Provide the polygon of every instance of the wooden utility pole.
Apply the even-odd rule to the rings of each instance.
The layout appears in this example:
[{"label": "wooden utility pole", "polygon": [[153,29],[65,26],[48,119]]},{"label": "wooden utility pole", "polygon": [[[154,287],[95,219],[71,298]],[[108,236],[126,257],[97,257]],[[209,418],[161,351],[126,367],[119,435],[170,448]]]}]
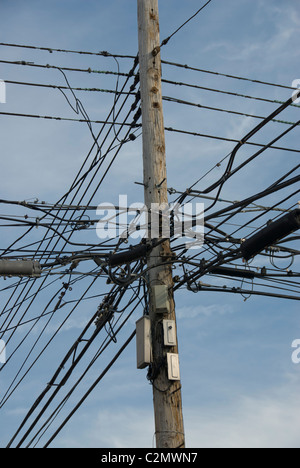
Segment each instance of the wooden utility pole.
[{"label": "wooden utility pole", "polygon": [[[178,355],[175,309],[173,290],[172,268],[168,262],[172,255],[169,239],[153,249],[148,259],[149,275],[149,292],[152,351],[151,380],[153,384],[153,397],[154,405],[156,442],[157,448],[185,448],[185,441],[182,408],[181,385],[177,364],[179,360]],[[143,151],[145,204],[149,211],[154,204],[161,206],[168,204],[166,157],[161,85],[161,67],[159,21],[158,0],[137,0],[138,6],[139,54],[143,136]],[[166,344],[166,334],[171,331],[172,338]]]}]

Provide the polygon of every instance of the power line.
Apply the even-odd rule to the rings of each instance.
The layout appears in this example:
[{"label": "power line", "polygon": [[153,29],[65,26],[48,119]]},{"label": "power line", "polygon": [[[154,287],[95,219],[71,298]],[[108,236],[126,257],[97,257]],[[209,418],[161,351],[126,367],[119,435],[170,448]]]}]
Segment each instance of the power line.
[{"label": "power line", "polygon": [[113,54],[106,51],[97,52],[85,51],[80,51],[64,49],[60,49],[47,47],[41,47],[37,46],[25,45],[6,43],[0,43],[0,46],[12,47],[17,48],[22,48],[35,50],[46,51],[50,53],[56,52],[63,53],[67,53],[83,55],[100,56],[105,57],[120,58],[133,59],[136,57],[129,55],[127,55]]},{"label": "power line", "polygon": [[[222,137],[215,135],[204,134],[197,132],[188,131],[188,130],[177,129],[170,127],[165,127],[165,131],[183,134],[198,137],[212,139],[222,141],[235,143],[239,143],[241,141],[236,139],[230,138]],[[300,153],[300,150],[285,147],[273,146],[273,145],[268,148],[273,149],[274,149],[282,151],[294,152],[295,153]],[[265,147],[265,145],[253,142],[247,142],[244,144],[263,148]]]},{"label": "power line", "polygon": [[32,118],[36,119],[40,119],[60,121],[73,122],[86,123],[90,123],[110,125],[122,126],[134,128],[140,128],[141,125],[134,123],[135,124],[123,122],[109,121],[84,119],[79,119],[63,117],[53,116],[42,115],[30,114],[18,113],[6,112],[0,111],[0,115],[15,117]]},{"label": "power line", "polygon": [[[42,289],[43,285],[41,285],[38,290],[33,297],[33,299],[35,298],[38,292]],[[128,78],[134,74],[131,72],[128,77]],[[81,179],[83,180],[80,182],[83,182],[85,180],[86,176],[85,177]],[[23,318],[25,314],[23,314],[22,318],[21,316],[21,321],[22,319]],[[115,99],[114,106],[116,105],[116,101]],[[40,247],[42,245],[41,241],[40,243]],[[46,237],[46,235],[44,238],[45,241]],[[31,303],[31,305],[33,301],[32,299]],[[73,200],[74,202],[74,198],[73,196]],[[126,100],[128,97],[127,95]],[[29,308],[25,309],[28,310],[28,309]],[[45,279],[44,282],[46,279],[45,277]],[[124,102],[126,102],[125,100]],[[68,193],[70,193],[69,191]],[[45,250],[44,252],[46,252]],[[136,67],[136,64],[135,65]],[[100,136],[100,133],[99,134]],[[94,166],[95,168],[95,165]],[[53,239],[53,236],[52,237]],[[23,290],[24,292],[24,289]],[[25,312],[26,314],[26,311]]]},{"label": "power line", "polygon": [[210,215],[206,215],[206,221],[209,221],[214,218],[222,216],[228,212],[235,210],[236,208],[240,209],[259,199],[264,198],[269,195],[277,192],[281,190],[294,184],[297,184],[300,180],[300,175],[299,175],[284,182],[280,184],[273,186],[258,193],[242,201],[234,203],[234,204],[226,208],[220,210]]},{"label": "power line", "polygon": [[[116,338],[120,331],[124,326],[133,312],[141,302],[140,299],[133,309],[121,324],[117,330],[116,325],[114,330],[112,329],[111,322],[108,322],[110,327],[110,332],[107,332],[107,336],[103,342],[99,349],[94,356],[90,361],[86,368],[70,389],[67,394],[52,412],[45,422],[31,439],[27,446],[28,449],[40,433],[43,431],[42,435],[42,437],[52,424],[56,418],[58,414],[63,408],[71,396],[87,374],[91,368],[99,358],[112,342],[117,343]],[[101,317],[98,325],[97,321],[97,327],[103,327],[103,318]],[[72,417],[74,413],[69,415],[68,420]],[[57,436],[58,432],[56,432],[54,438]],[[122,314],[120,312],[120,317]],[[43,432],[44,427],[45,429]]]},{"label": "power line", "polygon": [[231,288],[227,286],[225,287],[216,287],[212,286],[206,287],[208,286],[199,285],[197,292],[213,292],[237,294],[244,295],[259,296],[270,297],[280,299],[299,301],[300,300],[300,296],[294,296],[283,294],[271,293],[264,291],[246,290],[242,288],[237,288],[233,287]]},{"label": "power line", "polygon": [[167,45],[171,38],[172,38],[185,26],[192,20],[197,16],[198,16],[200,12],[206,8],[211,2],[213,0],[208,0],[201,8],[186,21],[177,29],[168,37],[162,41],[161,46]]},{"label": "power line", "polygon": [[[81,284],[86,275],[100,275],[103,259],[108,263],[109,251],[113,251],[123,270],[119,283],[106,297],[112,304],[119,296],[121,312],[125,312],[138,300],[147,302],[147,293],[149,269],[145,268],[144,258],[136,257],[134,247],[130,252],[135,262],[136,276],[128,276],[122,262],[128,263],[128,252],[117,239],[107,244],[101,241],[100,245],[77,242],[78,227],[91,227],[91,218],[85,218],[85,213],[96,208],[91,203],[125,143],[132,141],[135,137],[133,130],[141,127],[138,123],[140,117],[139,96],[134,90],[138,83],[138,74],[134,74],[137,62],[136,57],[134,68],[127,74],[107,72],[98,72],[127,77],[126,83],[120,91],[118,80],[115,90],[103,90],[95,88],[72,88],[66,78],[68,86],[60,86],[12,81],[5,81],[11,84],[52,88],[61,90],[106,92],[114,95],[114,103],[106,121],[91,121],[87,115],[82,119],[74,119],[26,114],[0,113],[0,115],[102,124],[102,129],[96,137],[93,133],[93,145],[70,188],[55,205],[39,203],[33,204],[6,201],[7,203],[38,211],[44,215],[40,218],[3,214],[3,221],[7,221],[9,227],[20,225],[29,227],[26,233],[15,241],[6,249],[0,249],[4,256],[14,257],[18,254],[39,259],[47,269],[42,285],[37,286],[36,282],[22,280],[7,289],[15,289],[3,309],[4,322],[1,329],[9,333],[14,345],[21,326],[28,324],[34,325],[15,347],[13,354],[23,345],[30,332],[43,318],[47,320],[14,376],[2,401],[3,405],[18,388],[48,347],[70,315],[62,319],[39,355],[34,357],[33,352],[44,337],[51,319],[62,306],[73,303],[76,308],[86,299],[101,297],[92,291],[85,297],[97,278],[88,279],[89,287],[79,299],[65,301],[62,295],[68,285]],[[167,131],[237,143],[238,147],[221,161],[229,160],[224,175],[202,192],[190,189],[180,193],[182,202],[188,197],[201,197],[211,199],[214,203],[207,209],[206,214],[218,202],[217,209],[206,216],[204,243],[201,253],[187,252],[186,245],[171,237],[175,257],[168,260],[167,265],[181,268],[174,290],[187,287],[194,292],[198,291],[239,293],[244,296],[262,296],[294,300],[299,300],[297,294],[299,285],[295,279],[300,274],[291,271],[289,266],[286,272],[280,270],[282,256],[291,264],[299,253],[292,243],[272,246],[260,259],[268,259],[275,269],[264,273],[263,267],[258,274],[255,265],[241,265],[240,249],[243,239],[237,238],[237,231],[242,235],[261,230],[263,221],[270,212],[277,210],[288,211],[298,190],[282,199],[282,191],[299,183],[299,176],[290,177],[295,168],[268,187],[239,202],[225,200],[230,206],[220,210],[219,202],[225,202],[219,195],[224,184],[234,175],[269,148],[298,154],[300,150],[274,146],[278,139],[286,135],[300,123],[279,122],[294,126],[265,145],[247,141],[248,134],[242,141],[167,128]],[[75,343],[67,362],[70,366],[58,384],[56,379],[50,381],[51,385],[34,403],[11,442],[15,439],[48,391],[53,390],[54,397],[66,382],[66,375],[71,374],[81,354],[77,354],[80,341]],[[27,315],[38,294],[49,287],[52,274],[58,274],[69,279],[52,296],[41,314]],[[101,353],[104,345],[102,345],[72,388],[33,436],[29,444],[45,434],[70,397],[71,393],[82,380]],[[46,445],[47,448],[108,371],[134,337],[133,333],[101,375],[54,433]],[[274,120],[250,114],[206,106],[166,96],[166,101],[222,112],[261,119],[263,125]],[[105,322],[99,312],[92,317],[99,319],[107,334],[105,344],[115,342],[118,331],[110,319],[115,310],[109,309]],[[0,43],[4,46],[19,47],[44,51],[96,55],[117,59],[134,57],[113,55],[106,52],[94,53]],[[198,69],[165,61],[166,64],[226,77],[287,89],[293,89],[286,86]],[[234,168],[235,156],[241,145],[253,145],[262,149]],[[72,265],[99,256],[99,266],[85,273],[69,269],[62,271],[68,263]],[[215,92],[274,103],[280,102],[165,80],[166,83],[197,88]],[[197,280],[206,274],[228,280],[227,286],[196,284]],[[11,64],[36,66],[46,68],[94,73],[99,71],[77,69],[60,69],[54,66],[36,65],[31,62],[1,62]],[[37,225],[48,229],[42,240],[35,242],[29,237]],[[255,201],[273,195],[269,206],[259,206],[259,215],[252,214]],[[163,42],[162,47],[209,4],[210,0]],[[120,116],[129,96],[134,96],[135,100],[122,123]],[[117,276],[108,268],[103,274],[104,279],[118,281]],[[19,446],[33,430],[42,414],[42,410],[22,439]],[[125,87],[130,77],[135,77],[135,82],[127,92]],[[73,95],[75,106],[68,101],[75,112],[79,110],[77,97]],[[240,288],[231,287],[233,281],[242,281]],[[215,197],[206,195],[216,189],[220,190]],[[195,183],[193,187],[214,169],[211,169]],[[119,100],[123,94],[124,101],[118,110]],[[143,284],[144,297],[138,297]],[[130,300],[126,299],[125,293],[132,293]],[[101,180],[95,180],[101,169]],[[123,139],[121,133],[125,128],[127,132]],[[104,138],[102,132],[110,127]],[[71,251],[71,246],[77,247],[76,252]],[[117,216],[113,221],[119,226]],[[45,410],[52,400],[45,403]],[[241,279],[234,277],[244,273]],[[277,217],[272,213],[272,222]],[[243,266],[245,272],[238,272]],[[84,345],[89,347],[89,339]],[[63,370],[61,365],[57,375]],[[92,156],[93,149],[98,153]],[[82,335],[82,343],[86,338]],[[227,222],[232,220],[232,226]]]},{"label": "power line", "polygon": [[[284,104],[284,101],[275,100],[273,99],[269,99],[265,97],[260,97],[242,94],[240,93],[222,90],[220,89],[211,88],[194,84],[190,84],[190,83],[171,81],[173,80],[162,79],[162,82],[176,86],[187,87],[211,92],[218,93],[231,96],[244,98],[245,99],[256,100],[269,103],[276,104]],[[290,106],[300,108],[300,105],[294,103]]]},{"label": "power line", "polygon": [[36,87],[46,88],[50,88],[56,90],[70,90],[75,91],[92,92],[105,93],[117,95],[131,95],[136,96],[137,93],[132,92],[128,91],[129,92],[123,91],[118,91],[109,89],[95,88],[72,87],[59,85],[49,84],[36,83],[28,82],[24,82],[8,80],[4,80],[6,84],[11,84],[16,85]]},{"label": "power line", "polygon": [[[98,74],[109,75],[127,77],[129,76],[129,74],[120,72],[116,72],[104,70],[94,70],[90,68],[86,69],[75,68],[65,67],[59,67],[61,70],[66,71],[80,72],[84,73],[93,74]],[[47,69],[58,69],[58,67],[53,65],[48,64],[44,65],[33,63],[35,62],[19,61],[10,61],[0,60],[0,63],[13,65],[26,66]]]},{"label": "power line", "polygon": [[[79,192],[79,189],[82,185],[85,179],[91,170],[93,170],[97,166],[99,170],[104,160],[104,157],[98,161],[94,157],[94,160],[91,165],[88,171],[86,171],[84,175],[80,177],[85,165],[90,157],[95,144],[95,142],[84,162],[81,167],[79,172],[72,185],[70,190],[58,201],[58,205],[62,200],[66,200],[68,195],[77,187],[76,193],[74,195],[71,203],[74,202],[76,194]],[[137,60],[135,60],[133,67],[129,73],[126,82],[125,82],[121,91],[125,88],[126,84],[131,76],[133,76],[135,67],[137,66]],[[108,116],[107,120],[100,131],[97,138],[99,138],[102,133],[109,118],[113,114],[113,109],[116,105],[116,99],[114,105]],[[127,95],[124,101],[118,112],[119,115],[128,98]],[[109,133],[112,128],[113,123],[110,129],[103,141],[102,145],[103,145]],[[137,84],[137,80],[135,80],[135,84],[131,86],[131,90],[135,88],[133,87]],[[127,119],[126,118],[123,124],[120,129],[121,130]],[[111,145],[106,154],[112,149]],[[120,95],[119,94],[117,100],[118,100]]]},{"label": "power line", "polygon": [[[213,107],[191,102],[176,98],[164,96],[163,99],[165,101],[179,104],[189,106],[196,107],[201,109],[222,112],[235,115],[246,117],[254,118],[262,120],[266,120],[266,117],[254,115],[232,110]],[[273,122],[289,125],[293,125],[296,122],[292,122],[275,119],[270,120]]]},{"label": "power line", "polygon": [[[29,419],[29,418],[38,407],[48,392],[54,387],[54,391],[37,416],[27,431],[18,444],[18,447],[21,446],[37,424],[41,417],[59,392],[63,387],[71,376],[75,368],[79,363],[106,324],[110,322],[114,313],[116,313],[117,308],[122,298],[126,294],[126,289],[114,286],[110,293],[105,298],[95,314],[89,321],[80,336],[69,350],[57,370],[44,390],[34,403],[11,441],[10,440],[9,447]],[[102,315],[102,322],[97,325],[90,338],[86,340],[85,336],[89,331],[91,326],[100,314],[101,311],[107,311],[108,312]],[[71,362],[68,369],[62,378],[60,383],[56,383],[59,376],[70,360]],[[86,342],[80,353],[75,358],[75,354],[80,342]],[[133,310],[125,319],[116,333],[120,331],[133,312]],[[87,371],[95,361],[95,357],[88,366],[83,375],[85,375]],[[97,358],[101,354],[99,350],[97,352]],[[77,386],[82,379],[81,377],[76,385]],[[127,309],[126,305],[123,312]],[[135,299],[137,296],[135,293],[134,295]],[[130,305],[131,300],[128,304]]]},{"label": "power line", "polygon": [[[242,94],[240,93],[222,90],[188,83],[172,81],[173,80],[162,79],[163,83],[174,85],[174,86],[189,87],[196,89],[227,95],[252,100],[256,100],[268,103],[277,104],[282,104],[285,102],[283,101],[273,99],[269,99],[265,97],[260,97]],[[66,90],[70,89],[74,91],[91,92],[105,93],[112,94],[116,94],[116,90],[99,88],[81,87],[69,87],[60,85],[26,82],[7,80],[5,80],[6,84],[9,84],[25,86],[37,87]],[[131,95],[135,95],[137,94],[129,91],[124,91],[122,92],[118,92],[118,94]],[[292,103],[290,107],[300,108],[300,105]]]},{"label": "power line", "polygon": [[287,86],[270,82],[267,82],[255,79],[248,78],[235,75],[226,74],[219,72],[203,69],[201,69],[184,64],[162,60],[163,64],[171,66],[199,72],[209,74],[220,76],[233,79],[259,84],[275,87],[291,90],[293,90],[297,89],[290,86]]},{"label": "power line", "polygon": [[78,403],[64,420],[59,427],[47,442],[43,448],[47,448],[57,436],[71,418],[77,411],[92,392],[104,377],[118,359],[134,338],[137,333],[134,331],[113,358],[93,384],[84,395]]}]

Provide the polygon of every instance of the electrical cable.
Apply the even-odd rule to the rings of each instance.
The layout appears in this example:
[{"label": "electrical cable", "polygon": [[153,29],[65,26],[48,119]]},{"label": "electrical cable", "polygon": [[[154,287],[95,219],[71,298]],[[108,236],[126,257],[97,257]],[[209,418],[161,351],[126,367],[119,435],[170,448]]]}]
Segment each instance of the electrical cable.
[{"label": "electrical cable", "polygon": [[[94,70],[90,68],[86,69],[75,68],[67,67],[59,67],[64,71],[69,71],[86,73],[91,74],[101,74],[105,75],[120,76],[127,77],[130,75],[126,73],[121,73],[119,74],[116,72],[105,70]],[[12,61],[0,60],[0,63],[12,65],[26,66],[47,69],[57,69],[57,66],[52,65],[48,64],[47,65],[37,64],[33,62],[19,61]]]},{"label": "electrical cable", "polygon": [[134,128],[141,128],[141,125],[137,124],[133,127],[132,123],[126,123],[122,122],[97,120],[83,119],[79,119],[68,117],[52,116],[44,115],[30,114],[18,113],[6,112],[0,111],[0,115],[13,117],[17,117],[37,119],[52,120],[64,122],[75,122],[89,124],[93,123],[96,124],[122,126]]},{"label": "electrical cable", "polygon": [[[78,338],[75,342],[71,347],[58,368],[44,390],[39,396],[34,403],[26,415],[13,437],[8,444],[7,448],[9,448],[28,420],[43,399],[53,386],[59,387],[55,383],[59,375],[68,361],[72,356],[77,349],[78,345],[84,338],[84,337],[96,319],[98,314],[98,310],[88,322],[84,329],[81,333]],[[93,341],[96,337],[98,333],[94,332],[91,339]],[[88,348],[92,342],[88,342],[84,349],[88,349]],[[24,437],[24,440],[31,430],[30,427]],[[65,381],[66,375],[61,382],[61,387]],[[22,438],[20,445],[24,442]],[[72,371],[75,365],[70,372],[71,376]],[[80,359],[83,355],[81,352]],[[76,303],[79,304],[80,300]],[[77,357],[77,362],[79,362]]]},{"label": "electrical cable", "polygon": [[[216,140],[221,141],[237,143],[241,142],[240,141],[240,140],[208,134],[204,134],[197,132],[187,131],[189,130],[176,129],[172,127],[165,127],[165,131],[170,132],[193,136],[198,137]],[[296,153],[300,153],[300,150],[286,147],[272,146],[270,146],[270,149],[275,149],[277,150],[291,152]],[[254,142],[250,142],[248,141],[243,144],[264,148],[266,146],[265,145]]]},{"label": "electrical cable", "polygon": [[50,415],[33,437],[27,445],[26,448],[30,447],[34,441],[39,435],[42,431],[42,434],[39,439],[37,443],[38,443],[40,439],[45,433],[53,423],[75,390],[82,381],[88,372],[98,359],[112,342],[116,343],[116,336],[125,325],[132,314],[136,309],[142,300],[140,299],[139,301],[132,311],[122,323],[118,329],[119,330],[113,331],[112,337],[109,332],[107,337],[100,348],[93,357],[84,371],[61,401],[52,412]]},{"label": "electrical cable", "polygon": [[[38,398],[26,416],[14,437],[9,444],[9,447],[13,441],[34,411],[48,392],[51,387],[55,387],[54,392],[19,443],[17,447],[20,447],[28,436],[52,401],[55,397],[60,389],[64,386],[75,368],[100,332],[110,320],[114,311],[110,307],[113,303],[113,309],[116,309],[122,298],[126,292],[126,289],[114,286],[110,294],[106,296],[106,298],[98,309],[97,312],[89,322],[84,331],[72,346],[53,376],[50,382],[42,393]],[[55,383],[62,370],[66,367],[67,363],[77,349],[78,345],[81,341],[86,341],[85,346],[77,357],[72,359],[72,363],[59,384]],[[107,312],[101,323],[101,327],[98,322],[98,324],[90,339],[84,340],[84,336],[89,330],[91,325],[99,315],[99,311],[105,309],[107,306]],[[130,317],[131,313],[125,320],[119,331]],[[120,294],[117,300],[116,299],[119,292]],[[88,369],[91,368],[89,364]],[[125,311],[127,307],[123,310]]]},{"label": "electrical cable", "polygon": [[[284,101],[275,100],[273,99],[269,99],[265,97],[260,97],[248,95],[243,94],[235,92],[222,90],[213,88],[206,87],[195,84],[186,83],[184,82],[178,82],[170,80],[164,79],[163,77],[162,81],[163,83],[170,84],[176,86],[186,87],[196,89],[212,92],[226,95],[236,97],[238,97],[251,100],[258,100],[258,101],[270,103],[278,105],[279,104],[284,104]],[[290,107],[300,108],[300,105],[293,103]]]},{"label": "electrical cable", "polygon": [[289,90],[293,90],[297,89],[290,86],[285,86],[285,85],[268,82],[263,81],[235,75],[231,75],[213,71],[209,70],[201,69],[184,64],[181,64],[173,62],[162,60],[162,64],[167,65],[168,65],[179,68],[183,68],[187,70],[195,71],[203,73],[215,75],[237,80],[250,82],[252,83],[264,85],[269,86],[276,87]]},{"label": "electrical cable", "polygon": [[24,45],[8,43],[0,43],[0,46],[12,47],[17,48],[22,48],[35,50],[46,51],[50,53],[56,52],[63,53],[67,53],[83,55],[99,56],[106,57],[110,57],[130,59],[134,59],[136,57],[129,55],[127,55],[113,54],[106,51],[97,52],[87,51],[81,51],[62,49],[53,48],[28,45]]},{"label": "electrical cable", "polygon": [[136,334],[136,331],[134,331],[120,349],[111,361],[89,389],[84,395],[78,403],[73,409],[67,417],[61,424],[59,427],[47,442],[43,448],[47,448],[57,436],[71,418],[78,410],[84,402],[100,382],[104,377],[131,342],[134,338]]},{"label": "electrical cable", "polygon": [[212,0],[208,0],[201,8],[186,21],[174,32],[172,34],[162,41],[161,46],[167,45],[171,38],[172,38],[185,26],[193,19],[203,10],[207,7]]},{"label": "electrical cable", "polygon": [[[163,100],[167,102],[169,102],[195,107],[206,110],[209,110],[218,112],[222,112],[235,115],[252,118],[263,120],[265,121],[267,117],[259,116],[255,115],[232,110],[213,107],[200,104],[182,100],[181,99],[165,96],[163,96]],[[271,122],[273,122],[288,125],[299,125],[299,122],[295,123],[296,122],[284,121],[285,120],[272,119]]]},{"label": "electrical cable", "polygon": [[[111,111],[106,121],[100,122],[103,126],[98,136],[94,135],[89,117],[74,92],[64,70],[99,73],[90,69],[80,70],[38,65],[28,62],[0,62],[59,69],[64,76],[68,86],[57,87],[75,112],[85,118],[77,121],[88,123],[93,139],[93,146],[80,169],[69,190],[55,205],[18,204],[23,208],[38,211],[44,215],[38,218],[4,214],[0,218],[8,223],[2,226],[11,227],[24,226],[28,230],[1,252],[4,258],[8,257],[14,258],[18,252],[26,257],[34,256],[47,270],[40,286],[33,280],[15,282],[7,291],[14,290],[3,309],[4,323],[0,329],[11,334],[9,339],[16,338],[15,332],[26,323],[32,323],[34,328],[45,316],[47,321],[21,364],[1,402],[2,406],[19,386],[53,340],[70,315],[58,327],[42,351],[33,359],[33,352],[47,329],[51,319],[64,302],[64,286],[55,292],[41,314],[34,319],[27,315],[38,294],[49,286],[52,274],[68,275],[68,284],[74,284],[91,274],[96,274],[82,298],[76,299],[74,307],[78,307],[98,277],[102,268],[105,276],[115,283],[105,300],[110,304],[105,315],[101,309],[93,316],[99,326],[89,339],[85,341],[85,334],[91,330],[86,328],[85,333],[70,349],[62,363],[42,394],[37,398],[9,444],[11,445],[48,392],[54,390],[18,445],[22,445],[35,428],[54,398],[62,388],[98,334],[103,329],[106,333],[105,340],[72,388],[57,405],[49,417],[44,416],[42,424],[28,444],[38,443],[65,406],[74,390],[103,351],[105,345],[116,341],[118,332],[113,316],[118,313],[118,320],[139,299],[138,305],[144,300],[147,306],[147,274],[150,268],[145,267],[146,247],[141,244],[130,251],[123,248],[122,241],[115,239],[97,244],[78,242],[81,227],[91,227],[92,219],[86,215],[87,211],[96,208],[91,205],[124,144],[134,139],[140,126],[137,122],[142,115],[139,107],[140,95],[134,91],[138,83],[138,76],[135,72],[137,57],[130,73],[121,75],[117,56],[103,52],[98,54],[87,54],[110,56],[117,62],[118,72],[98,72],[117,75],[116,90],[112,92],[114,99]],[[213,203],[206,211],[211,210],[218,203],[217,210],[206,217],[203,250],[186,254],[188,250],[187,245],[171,237],[176,255],[165,264],[182,269],[183,275],[177,277],[174,291],[186,287],[193,292],[202,291],[239,293],[246,299],[254,295],[295,300],[299,285],[295,279],[299,274],[288,271],[299,253],[289,244],[285,247],[273,246],[264,254],[274,268],[265,275],[255,271],[255,263],[245,267],[245,278],[232,278],[224,273],[226,268],[236,271],[231,274],[238,276],[237,266],[241,263],[241,240],[234,235],[238,232],[259,232],[269,212],[279,210],[276,214],[272,213],[272,221],[291,208],[287,204],[299,191],[282,196],[281,192],[299,182],[299,176],[290,177],[298,168],[290,170],[266,188],[239,202],[227,200],[228,206],[220,210],[219,202],[226,202],[220,198],[221,191],[230,178],[246,167],[267,149],[276,149],[298,154],[300,150],[273,146],[277,141],[299,125],[300,121],[296,123],[277,121],[293,126],[268,144],[264,145],[248,141],[276,116],[293,103],[294,98],[285,103],[267,118],[256,115],[205,106],[178,99],[164,98],[178,104],[200,107],[214,111],[227,112],[264,120],[241,141],[165,128],[169,131],[238,143],[236,147],[222,161],[229,160],[224,175],[202,192],[192,189],[219,165],[210,170],[185,192],[181,192],[179,198],[182,203],[189,197],[200,197],[212,199]],[[122,347],[115,357],[64,420],[44,446],[48,447],[111,367],[133,338],[135,331]],[[224,277],[229,281],[241,281],[241,288],[210,286],[195,282],[207,273],[219,280]],[[237,151],[244,145],[253,145],[261,147],[259,151],[234,168]],[[80,262],[94,259],[98,268],[91,272],[70,271]],[[198,69],[197,71],[288,89],[292,88],[270,83]],[[43,239],[37,242],[28,239],[37,225],[47,229]],[[161,44],[164,45],[211,2],[210,0]],[[134,96],[135,100],[123,121],[117,122],[130,96]],[[134,76],[134,84],[128,89],[126,84],[119,90],[119,80],[120,76],[126,76],[126,83]],[[255,205],[256,201],[270,195],[274,196],[268,207]],[[47,52],[84,53],[59,49],[36,48]],[[75,107],[71,102],[63,90],[69,90],[75,100]],[[65,365],[69,365],[58,384],[57,379]],[[14,353],[24,344],[29,332],[15,348]],[[117,214],[112,220],[116,226],[122,226]],[[51,119],[46,117],[17,114],[15,116]],[[108,125],[109,130],[100,143],[100,137]],[[187,66],[165,62],[165,64],[191,69]],[[291,263],[287,268],[283,269],[284,259]],[[52,311],[48,311],[54,300],[58,299]],[[118,108],[120,96],[124,96],[123,104]],[[144,298],[138,298],[144,284]],[[84,347],[78,355],[80,342],[84,342]],[[213,197],[207,195],[217,189],[218,193]],[[70,269],[61,271],[68,263],[72,264]],[[15,47],[34,48],[33,46],[11,45]],[[233,220],[234,227],[229,227],[228,220]],[[71,252],[71,246],[77,247],[77,252]],[[52,87],[32,83],[26,85]],[[107,141],[113,131],[112,141]],[[192,234],[192,225],[190,230],[184,234]],[[126,295],[132,293],[129,301]],[[133,268],[130,263],[136,262]],[[97,177],[101,169],[101,177]]]}]

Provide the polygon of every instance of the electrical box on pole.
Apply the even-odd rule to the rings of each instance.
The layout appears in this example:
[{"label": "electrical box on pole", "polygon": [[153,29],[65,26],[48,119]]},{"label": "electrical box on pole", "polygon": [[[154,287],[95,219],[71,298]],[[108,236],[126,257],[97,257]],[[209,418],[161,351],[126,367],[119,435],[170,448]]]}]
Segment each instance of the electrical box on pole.
[{"label": "electrical box on pole", "polygon": [[143,369],[150,365],[152,361],[151,333],[151,322],[149,316],[144,316],[136,322],[136,341],[137,363],[137,369]]},{"label": "electrical box on pole", "polygon": [[164,320],[163,322],[164,336],[164,345],[167,346],[176,346],[177,342],[176,326],[176,322],[173,320]]},{"label": "electrical box on pole", "polygon": [[168,313],[170,309],[169,299],[168,294],[168,287],[165,285],[155,285],[153,288],[153,296],[155,310],[157,314],[161,314]]},{"label": "electrical box on pole", "polygon": [[171,381],[180,381],[180,377],[179,360],[179,355],[177,354],[169,353],[167,354],[168,370],[168,379]]}]

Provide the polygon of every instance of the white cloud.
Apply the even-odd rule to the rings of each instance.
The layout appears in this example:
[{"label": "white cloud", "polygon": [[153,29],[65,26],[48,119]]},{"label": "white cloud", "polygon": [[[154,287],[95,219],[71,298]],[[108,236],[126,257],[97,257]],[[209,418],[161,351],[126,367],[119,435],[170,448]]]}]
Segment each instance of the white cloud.
[{"label": "white cloud", "polygon": [[214,315],[222,315],[234,313],[232,307],[228,304],[214,304],[206,306],[198,304],[197,305],[181,307],[177,309],[177,315],[178,319],[190,319],[203,316],[204,317],[210,317]]},{"label": "white cloud", "polygon": [[91,420],[89,416],[80,419],[80,426],[77,431],[72,429],[72,433],[67,429],[59,441],[59,446],[71,448],[75,447],[98,448],[96,447],[106,448],[137,448],[154,447],[154,432],[155,432],[152,412],[140,408],[116,407],[115,411],[107,410],[98,411]]},{"label": "white cloud", "polygon": [[[190,407],[183,405],[184,420],[187,448],[299,448],[300,414],[300,397],[297,390],[299,383],[299,378],[291,378],[284,387],[266,390],[263,394],[246,394],[237,396],[233,386],[231,396],[220,404],[208,404],[199,402],[197,406]],[[68,426],[56,442],[56,446],[64,447],[141,448],[155,448],[155,432],[153,414],[153,410],[150,405],[143,407],[136,406],[117,406],[113,409],[102,409],[92,416],[88,411],[78,419],[76,424]]]},{"label": "white cloud", "polygon": [[243,395],[227,405],[218,405],[211,407],[200,406],[196,408],[185,409],[185,417],[188,447],[215,448],[299,448],[300,414],[300,397],[297,389],[299,382],[297,384],[290,384],[275,391],[267,392],[261,395]]}]

